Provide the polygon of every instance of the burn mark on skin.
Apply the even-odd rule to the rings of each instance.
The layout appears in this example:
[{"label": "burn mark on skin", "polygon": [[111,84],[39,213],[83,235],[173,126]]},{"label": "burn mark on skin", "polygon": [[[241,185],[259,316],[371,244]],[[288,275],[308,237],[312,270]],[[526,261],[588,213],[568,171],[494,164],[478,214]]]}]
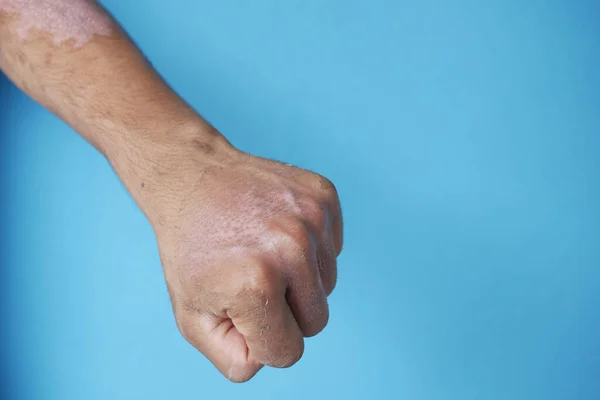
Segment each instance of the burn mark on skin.
[{"label": "burn mark on skin", "polygon": [[53,42],[57,45],[67,41],[74,41],[75,47],[78,48],[84,45],[96,35],[108,36],[114,32],[114,25],[110,16],[95,1],[71,0],[0,0],[0,12],[15,14],[19,17],[14,24],[17,35],[23,40],[27,40],[32,30],[52,35]]}]

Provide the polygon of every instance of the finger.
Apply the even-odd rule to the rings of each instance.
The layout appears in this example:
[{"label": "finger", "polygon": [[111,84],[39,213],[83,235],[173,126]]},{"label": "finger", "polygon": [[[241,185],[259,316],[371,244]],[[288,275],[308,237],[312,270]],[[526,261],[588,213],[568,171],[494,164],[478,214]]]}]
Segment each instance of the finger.
[{"label": "finger", "polygon": [[310,260],[310,265],[316,265],[318,273],[320,277],[322,286],[325,292],[325,296],[330,295],[336,285],[337,275],[337,266],[336,257],[338,253],[335,246],[334,223],[332,210],[330,206],[312,201],[303,201],[301,205],[306,228],[310,235],[310,241],[305,244],[311,248],[316,248],[316,261]]},{"label": "finger", "polygon": [[305,337],[311,337],[322,331],[327,324],[329,315],[326,292],[322,278],[321,271],[329,277],[330,257],[323,251],[318,250],[316,239],[317,235],[307,222],[303,228],[303,234],[298,232],[294,235],[295,240],[287,246],[288,250],[282,257],[282,262],[287,266],[286,273],[287,289],[286,298],[302,332]]},{"label": "finger", "polygon": [[336,255],[337,253],[334,244],[333,226],[328,223],[327,231],[317,246],[316,257],[317,265],[325,295],[328,296],[333,292],[337,282],[337,264]]},{"label": "finger", "polygon": [[237,330],[244,338],[249,350],[249,356],[262,364],[274,367],[283,368],[293,365],[301,358],[304,350],[304,343],[302,333],[285,299],[285,282],[279,272],[265,268],[257,268],[252,271],[253,276],[249,279],[250,285],[238,295],[227,314],[231,319]]},{"label": "finger", "polygon": [[329,311],[327,301],[327,296],[317,266],[316,255],[312,259],[309,263],[303,263],[292,268],[288,277],[288,286],[286,298],[303,335],[306,337],[310,337],[314,336],[323,330],[328,323],[329,315]]},{"label": "finger", "polygon": [[185,338],[189,342],[207,357],[226,378],[233,382],[245,382],[252,378],[263,366],[260,362],[250,356],[245,339],[237,330],[229,318],[221,318],[207,314],[199,315],[191,311],[178,322],[180,330]]},{"label": "finger", "polygon": [[332,230],[333,242],[335,250],[335,255],[339,256],[343,248],[343,218],[341,208],[339,204],[339,199],[337,204],[336,209],[333,213],[332,218]]},{"label": "finger", "polygon": [[332,243],[335,250],[335,256],[337,257],[341,253],[343,246],[343,219],[340,200],[338,196],[337,191],[332,183],[333,188],[330,192],[328,203],[329,208],[331,217],[331,227]]},{"label": "finger", "polygon": [[321,191],[322,197],[321,197],[327,205],[328,211],[331,219],[333,238],[333,243],[335,250],[335,256],[337,256],[341,253],[343,246],[343,220],[340,200],[336,186],[328,179],[318,174],[315,186]]}]

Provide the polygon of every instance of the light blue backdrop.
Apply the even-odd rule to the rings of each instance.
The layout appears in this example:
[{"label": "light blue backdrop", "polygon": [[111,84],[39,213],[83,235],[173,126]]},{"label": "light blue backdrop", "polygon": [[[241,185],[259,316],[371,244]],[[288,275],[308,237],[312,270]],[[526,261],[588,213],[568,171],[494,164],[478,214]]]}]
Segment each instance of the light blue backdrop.
[{"label": "light blue backdrop", "polygon": [[345,211],[346,248],[339,262],[340,284],[331,299],[331,323],[324,333],[308,341],[304,359],[290,370],[265,370],[247,385],[231,385],[180,336],[174,324],[151,229],[104,160],[64,124],[3,81],[0,100],[2,203],[2,350],[3,388],[15,399],[398,399],[583,400],[600,398],[600,21],[598,1],[402,1],[298,0],[276,1],[108,0],[104,1],[174,88],[242,149],[319,171],[337,183]]}]

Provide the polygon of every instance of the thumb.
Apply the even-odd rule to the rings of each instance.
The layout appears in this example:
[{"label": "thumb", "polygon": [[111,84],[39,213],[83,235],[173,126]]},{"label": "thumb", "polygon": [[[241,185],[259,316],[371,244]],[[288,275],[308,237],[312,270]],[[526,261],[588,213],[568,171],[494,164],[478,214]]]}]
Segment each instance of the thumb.
[{"label": "thumb", "polygon": [[229,318],[222,318],[212,315],[189,315],[180,322],[180,330],[187,341],[205,355],[226,378],[233,382],[241,383],[249,380],[261,369],[263,365],[251,357],[245,339],[238,331]]}]

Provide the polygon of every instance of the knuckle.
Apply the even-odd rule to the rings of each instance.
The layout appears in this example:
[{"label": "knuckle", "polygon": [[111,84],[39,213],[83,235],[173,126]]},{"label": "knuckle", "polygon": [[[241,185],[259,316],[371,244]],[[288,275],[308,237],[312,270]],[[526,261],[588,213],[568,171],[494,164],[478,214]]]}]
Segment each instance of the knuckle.
[{"label": "knuckle", "polygon": [[276,296],[277,291],[284,292],[284,286],[282,285],[280,277],[274,269],[262,264],[260,264],[247,270],[244,277],[239,286],[236,294],[229,309],[229,316],[234,319],[241,319],[246,320],[254,318],[264,310],[265,304],[269,304],[269,301]]},{"label": "knuckle", "polygon": [[198,334],[197,330],[195,326],[194,319],[184,315],[177,318],[177,326],[182,336],[192,345],[196,346],[198,341]]},{"label": "knuckle", "polygon": [[304,342],[302,341],[295,346],[291,346],[287,347],[285,351],[281,352],[280,355],[273,360],[273,366],[279,368],[288,368],[292,366],[298,362],[302,358],[304,351]]},{"label": "knuckle", "polygon": [[260,370],[260,366],[256,365],[246,365],[242,367],[234,367],[230,368],[225,377],[230,381],[234,383],[244,383],[248,381],[255,376],[258,371]]},{"label": "knuckle", "polygon": [[311,307],[312,311],[305,316],[304,322],[301,327],[304,337],[311,337],[315,336],[324,330],[328,323],[329,319],[329,310],[328,306],[325,300],[324,304],[319,305],[314,307]]},{"label": "knuckle", "polygon": [[331,274],[333,275],[328,281],[324,288],[325,290],[326,296],[330,296],[335,289],[337,285],[337,277],[335,274]]},{"label": "knuckle", "polygon": [[326,211],[326,207],[318,202],[313,200],[305,202],[303,213],[304,211],[304,216],[312,225],[318,229],[322,229],[326,226],[328,219],[328,215]]},{"label": "knuckle", "polygon": [[326,311],[315,320],[307,330],[304,334],[307,337],[313,337],[320,333],[324,330],[328,323],[329,319],[329,313],[330,312]]},{"label": "knuckle", "polygon": [[310,234],[307,228],[304,223],[298,219],[293,219],[295,220],[288,221],[282,229],[281,238],[285,242],[286,246],[290,246],[297,250],[303,252],[311,247],[312,241]]},{"label": "knuckle", "polygon": [[[334,253],[330,253],[328,256],[320,258],[321,262],[319,264],[319,268],[324,291],[327,297],[332,293],[336,286],[337,282],[337,261],[335,257]],[[322,259],[325,258],[325,260]]]},{"label": "knuckle", "polygon": [[242,372],[236,372],[228,375],[227,378],[230,382],[235,383],[244,383],[251,379],[251,378],[250,374],[246,374]]},{"label": "knuckle", "polygon": [[324,192],[328,198],[337,198],[337,189],[333,182],[326,178],[318,174],[317,179],[317,186],[320,190]]},{"label": "knuckle", "polygon": [[264,263],[259,262],[247,270],[244,285],[244,292],[250,292],[256,295],[262,295],[266,296],[276,285],[276,276],[274,270]]}]

